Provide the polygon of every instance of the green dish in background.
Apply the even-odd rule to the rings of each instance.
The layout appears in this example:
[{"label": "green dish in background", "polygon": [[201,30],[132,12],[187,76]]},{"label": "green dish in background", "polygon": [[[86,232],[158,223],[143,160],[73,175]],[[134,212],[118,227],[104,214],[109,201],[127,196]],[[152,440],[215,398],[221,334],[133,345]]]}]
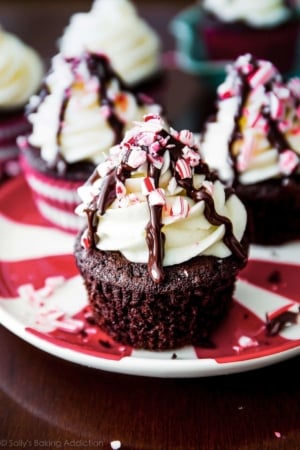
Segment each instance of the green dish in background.
[{"label": "green dish in background", "polygon": [[[226,72],[226,66],[233,61],[212,61],[207,58],[205,47],[200,37],[199,30],[201,26],[202,16],[201,10],[198,5],[194,5],[186,8],[176,15],[169,25],[169,28],[176,41],[176,62],[181,69],[189,73],[200,77],[203,82],[207,83],[210,87],[214,89],[225,80]],[[297,55],[295,59],[295,67],[288,73],[284,74],[285,77],[300,76],[300,46],[298,42]],[[300,8],[299,15],[300,17]]]}]

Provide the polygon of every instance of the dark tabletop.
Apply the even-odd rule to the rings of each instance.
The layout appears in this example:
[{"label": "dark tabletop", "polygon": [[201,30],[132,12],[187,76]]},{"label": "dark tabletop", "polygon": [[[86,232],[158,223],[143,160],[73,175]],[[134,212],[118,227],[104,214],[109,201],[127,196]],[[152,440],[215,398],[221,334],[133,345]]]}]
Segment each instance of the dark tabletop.
[{"label": "dark tabletop", "polygon": [[[111,373],[74,364],[48,354],[26,343],[0,326],[0,448],[50,449],[54,448],[81,449],[87,448],[110,449],[112,441],[121,441],[121,449],[174,450],[234,450],[300,450],[300,358],[298,357],[264,368],[238,374],[184,379],[154,378]],[[0,0],[0,22],[9,30],[16,33],[39,51],[47,64],[56,50],[55,42],[73,12],[89,10],[91,1],[54,0],[32,1]],[[170,63],[165,82],[165,89],[158,94],[159,100],[163,102],[174,126],[180,128],[187,127],[196,132],[204,117],[208,112],[211,94],[201,80],[182,72]],[[169,20],[188,3],[181,1],[143,2],[136,2],[140,11],[162,36],[165,53],[174,49],[173,39],[168,30]]]}]

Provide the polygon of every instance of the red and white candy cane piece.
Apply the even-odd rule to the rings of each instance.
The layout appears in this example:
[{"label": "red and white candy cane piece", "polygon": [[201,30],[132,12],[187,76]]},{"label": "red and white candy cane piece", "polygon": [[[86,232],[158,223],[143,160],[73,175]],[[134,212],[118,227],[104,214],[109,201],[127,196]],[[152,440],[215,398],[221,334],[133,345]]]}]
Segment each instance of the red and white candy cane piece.
[{"label": "red and white candy cane piece", "polygon": [[138,148],[132,148],[127,158],[127,162],[129,166],[133,168],[137,168],[141,166],[141,165],[145,163],[147,156],[146,152],[145,151]]},{"label": "red and white candy cane piece", "polygon": [[147,195],[155,189],[155,185],[154,180],[152,177],[146,177],[141,180],[141,187],[142,193],[143,195]]},{"label": "red and white candy cane piece", "polygon": [[293,95],[297,97],[299,100],[300,96],[300,78],[294,77],[295,78],[291,78],[288,83],[288,87],[291,91]]},{"label": "red and white candy cane piece", "polygon": [[198,165],[200,160],[200,155],[194,150],[186,146],[185,146],[182,151],[183,151],[183,156],[184,158],[192,168]]},{"label": "red and white candy cane piece", "polygon": [[175,168],[179,175],[181,179],[190,178],[191,178],[191,174],[192,174],[190,165],[182,158],[181,158],[177,160]]},{"label": "red and white candy cane piece", "polygon": [[123,198],[126,194],[127,191],[126,190],[125,184],[118,179],[116,181],[116,188],[115,186],[116,195],[117,199]]},{"label": "red and white candy cane piece", "polygon": [[102,178],[106,176],[107,174],[111,172],[111,170],[115,167],[115,163],[114,162],[111,158],[107,158],[106,160],[101,163],[97,166],[97,171]]},{"label": "red and white candy cane piece", "polygon": [[149,204],[153,206],[156,205],[165,205],[166,202],[164,190],[160,188],[157,188],[149,193],[148,200],[149,198]]},{"label": "red and white candy cane piece", "polygon": [[270,114],[272,119],[276,120],[280,119],[283,115],[284,109],[284,105],[283,100],[280,99],[274,92],[270,92],[269,94]]},{"label": "red and white candy cane piece", "polygon": [[194,142],[194,136],[192,132],[188,130],[181,130],[178,134],[178,139],[184,144],[190,147],[193,146]]},{"label": "red and white candy cane piece", "polygon": [[263,61],[260,66],[259,68],[254,74],[250,76],[248,80],[251,87],[255,88],[261,85],[265,84],[270,81],[273,76],[275,75],[276,71],[275,66],[274,68],[273,64],[268,61]]},{"label": "red and white candy cane piece", "polygon": [[70,318],[65,318],[63,317],[62,319],[53,321],[53,324],[56,328],[66,332],[73,333],[77,333],[81,331],[84,327],[84,323],[83,321]]},{"label": "red and white candy cane piece", "polygon": [[291,150],[286,150],[280,154],[279,157],[279,167],[281,172],[285,175],[290,175],[297,166],[299,163],[299,157]]},{"label": "red and white candy cane piece", "polygon": [[242,171],[247,170],[246,169],[249,164],[254,149],[255,139],[254,134],[252,133],[247,133],[246,132],[244,141],[240,150],[240,153],[237,159],[237,166],[239,171]]},{"label": "red and white candy cane piece", "polygon": [[33,284],[29,283],[19,286],[17,290],[18,294],[22,299],[31,301],[35,299],[35,290]]},{"label": "red and white candy cane piece", "polygon": [[91,247],[91,242],[88,236],[88,230],[86,229],[82,235],[81,238],[81,245],[83,248],[88,249]]},{"label": "red and white candy cane piece", "polygon": [[217,93],[220,99],[224,100],[233,97],[235,94],[235,92],[233,88],[232,83],[226,80],[225,82],[224,82],[220,85],[219,86],[217,90]]},{"label": "red and white candy cane piece", "polygon": [[190,206],[187,200],[180,196],[178,197],[176,197],[174,202],[171,208],[170,213],[171,216],[176,216],[184,218],[188,216],[190,210]]},{"label": "red and white candy cane piece", "polygon": [[238,57],[235,64],[236,68],[240,70],[242,73],[246,75],[250,73],[253,69],[253,65],[251,62],[251,55],[249,54],[245,54]]},{"label": "red and white candy cane piece", "polygon": [[155,141],[150,144],[149,149],[150,153],[155,155],[161,148],[160,143],[157,141]]}]

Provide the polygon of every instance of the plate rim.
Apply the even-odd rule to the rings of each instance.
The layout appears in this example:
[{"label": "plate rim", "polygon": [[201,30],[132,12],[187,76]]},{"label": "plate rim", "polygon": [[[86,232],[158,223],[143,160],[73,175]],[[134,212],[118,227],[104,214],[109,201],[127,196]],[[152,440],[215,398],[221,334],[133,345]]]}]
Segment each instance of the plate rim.
[{"label": "plate rim", "polygon": [[[252,357],[236,361],[223,361],[220,363],[213,358],[177,358],[173,359],[137,356],[133,355],[129,356],[124,356],[116,360],[77,351],[73,348],[65,347],[55,343],[55,339],[48,340],[37,335],[31,332],[21,320],[19,320],[0,303],[0,324],[9,331],[24,341],[38,349],[61,359],[77,364],[99,370],[130,375],[155,377],[164,378],[186,378],[207,377],[233,374],[266,367],[300,355],[300,344],[266,355],[258,355],[257,357],[250,355]],[[21,186],[26,181],[22,175],[7,181],[0,189],[0,204],[9,193],[13,192]],[[5,215],[0,212],[1,216],[8,217]],[[176,353],[176,349],[170,353]],[[7,302],[3,298],[2,302]]]},{"label": "plate rim", "polygon": [[[28,331],[17,319],[13,317],[0,306],[0,310],[7,318],[7,322],[2,318],[0,322],[2,326],[13,334],[27,343],[42,351],[60,359],[83,366],[99,370],[127,375],[142,376],[158,378],[198,378],[237,374],[270,366],[300,355],[300,346],[296,346],[288,349],[265,356],[261,356],[240,361],[223,362],[220,364],[212,358],[184,359],[172,359],[150,358],[131,356],[125,356],[118,360],[108,359],[97,356],[76,352],[76,350],[59,346]],[[15,328],[9,325],[10,321],[16,323]]]}]

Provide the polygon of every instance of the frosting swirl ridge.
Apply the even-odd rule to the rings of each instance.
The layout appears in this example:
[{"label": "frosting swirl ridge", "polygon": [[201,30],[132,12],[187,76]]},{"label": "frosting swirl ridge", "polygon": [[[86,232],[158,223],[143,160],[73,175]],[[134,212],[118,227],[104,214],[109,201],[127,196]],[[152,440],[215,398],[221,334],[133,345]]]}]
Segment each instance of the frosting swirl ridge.
[{"label": "frosting swirl ridge", "polygon": [[94,246],[101,250],[120,251],[129,261],[148,264],[150,273],[155,282],[163,278],[163,267],[180,263],[202,254],[224,258],[234,253],[245,258],[240,242],[244,234],[246,223],[246,212],[244,206],[232,191],[225,188],[200,158],[199,145],[193,134],[186,130],[179,132],[168,127],[158,115],[146,115],[144,120],[128,131],[120,145],[114,146],[106,160],[100,164],[86,184],[79,188],[79,195],[83,201],[76,211],[79,215],[87,215],[89,226],[83,235],[82,244],[87,247]]},{"label": "frosting swirl ridge", "polygon": [[77,56],[86,51],[104,53],[110,58],[112,65],[121,78],[131,86],[143,80],[148,78],[158,71],[160,64],[160,41],[157,33],[139,16],[135,7],[127,0],[96,0],[88,13],[78,13],[73,15],[59,42],[60,51],[66,56],[71,57]]},{"label": "frosting swirl ridge", "polygon": [[139,120],[148,112],[160,112],[160,106],[155,104],[152,100],[141,94],[136,94],[125,88],[119,78],[112,69],[109,61],[104,55],[87,53],[78,58],[65,58],[59,53],[53,58],[51,70],[46,78],[44,88],[40,95],[32,97],[30,103],[31,112],[28,117],[34,128],[28,139],[31,145],[40,149],[42,158],[51,166],[63,162],[70,164],[85,160],[97,164],[104,159],[109,148],[120,141],[133,120]]}]

